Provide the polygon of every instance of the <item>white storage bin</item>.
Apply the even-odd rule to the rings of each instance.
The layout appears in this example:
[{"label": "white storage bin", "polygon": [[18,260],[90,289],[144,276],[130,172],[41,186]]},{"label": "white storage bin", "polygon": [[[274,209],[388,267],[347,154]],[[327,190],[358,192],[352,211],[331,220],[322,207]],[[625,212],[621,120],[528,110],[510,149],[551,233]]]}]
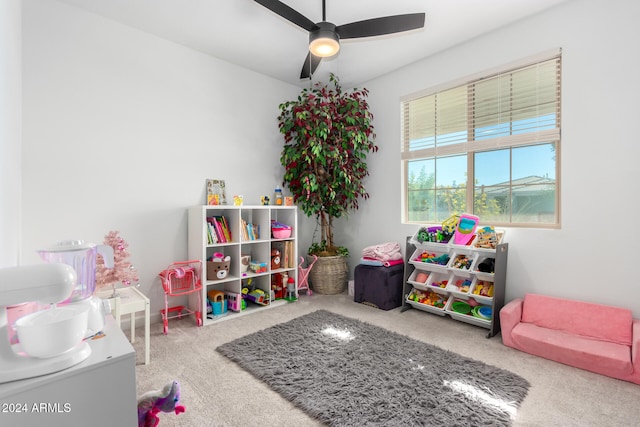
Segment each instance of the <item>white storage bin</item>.
[{"label": "white storage bin", "polygon": [[[428,290],[426,291],[418,290],[414,288],[411,292],[409,296],[407,296],[406,302],[412,306],[420,310],[426,311],[443,316],[444,316],[445,312],[445,307],[448,300],[446,295],[442,295],[432,291]],[[442,301],[442,307],[435,306],[430,304],[424,303],[411,299],[411,296],[415,295],[415,293],[422,293],[427,295],[433,300]]]},{"label": "white storage bin", "polygon": [[[482,304],[491,305],[493,300],[493,288],[494,284],[492,280],[487,280],[482,278],[476,275],[473,279],[470,291],[469,296],[477,301]],[[486,289],[489,288],[488,287],[492,290],[487,293]]]},{"label": "white storage bin", "polygon": [[426,283],[426,289],[441,294],[448,294],[446,287],[448,282],[449,274],[445,272],[431,272],[428,279]]},{"label": "white storage bin", "polygon": [[471,306],[469,313],[465,314],[458,312],[454,310],[453,305],[456,301],[460,301],[465,303],[469,303],[467,301],[463,301],[457,298],[452,295],[447,302],[445,309],[446,314],[455,319],[463,322],[486,328],[491,328],[491,318],[486,319],[479,316],[480,315],[476,312],[483,307],[486,307],[482,310],[492,309],[490,306],[482,305]]},{"label": "white storage bin", "polygon": [[[407,282],[411,284],[416,288],[423,290],[427,290],[427,282],[430,274],[432,272],[415,269],[410,276],[407,281]],[[427,276],[424,281],[418,280],[418,276],[423,275]]]},{"label": "white storage bin", "polygon": [[486,261],[493,260],[495,269],[495,256],[479,254],[475,259],[471,268],[472,273],[481,277],[494,278],[494,268],[489,272],[479,270],[479,266]]},{"label": "white storage bin", "polygon": [[456,251],[452,254],[447,266],[449,270],[454,271],[458,275],[466,277],[471,277],[471,268],[475,259],[475,255],[462,253]]},{"label": "white storage bin", "polygon": [[445,290],[449,292],[456,297],[467,299],[471,290],[473,279],[469,277],[462,275],[458,275],[457,272],[453,272],[449,277],[447,285]]},{"label": "white storage bin", "polygon": [[[447,265],[450,259],[450,255],[448,251],[435,251],[421,248],[417,248],[412,255],[409,262],[413,265],[418,269],[423,270],[439,272],[447,272]],[[428,262],[422,261],[422,253],[428,254],[433,259],[441,260],[442,264],[434,262]]]},{"label": "white storage bin", "polygon": [[444,308],[439,308],[413,301],[409,300],[405,301],[415,308],[420,310],[425,311],[442,316],[444,316],[445,312]]},{"label": "white storage bin", "polygon": [[428,241],[420,239],[420,235],[423,229],[428,229],[434,230],[442,227],[431,227],[423,226],[418,229],[410,239],[409,242],[417,247],[422,247],[424,248],[429,247],[435,250],[446,251],[448,246],[448,240],[439,242],[435,241]]},{"label": "white storage bin", "polygon": [[460,254],[474,254],[475,252],[475,248],[473,245],[475,242],[476,238],[475,234],[474,236],[470,242],[466,245],[459,244],[455,244],[453,238],[449,243],[449,247],[456,252]]},{"label": "white storage bin", "polygon": [[504,239],[505,234],[505,230],[501,229],[495,229],[496,239],[495,246],[491,245],[494,247],[484,245],[482,239],[478,234],[484,227],[480,227],[476,232],[476,237],[472,243],[472,246],[475,251],[482,252],[489,252],[487,253],[495,252],[497,245],[501,243]]}]

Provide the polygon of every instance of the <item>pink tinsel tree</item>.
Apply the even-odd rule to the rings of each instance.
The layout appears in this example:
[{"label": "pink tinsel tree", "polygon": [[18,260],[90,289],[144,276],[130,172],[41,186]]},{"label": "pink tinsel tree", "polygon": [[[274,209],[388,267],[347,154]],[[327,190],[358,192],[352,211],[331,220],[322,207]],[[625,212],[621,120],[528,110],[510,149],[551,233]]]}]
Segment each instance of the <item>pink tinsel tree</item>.
[{"label": "pink tinsel tree", "polygon": [[137,274],[134,267],[128,260],[130,255],[127,249],[129,244],[120,236],[118,231],[110,231],[105,237],[104,244],[112,247],[114,252],[114,268],[105,268],[104,261],[99,255],[96,265],[96,287],[101,288],[110,285],[115,289],[118,284],[122,284],[124,286],[128,286],[139,281]]}]

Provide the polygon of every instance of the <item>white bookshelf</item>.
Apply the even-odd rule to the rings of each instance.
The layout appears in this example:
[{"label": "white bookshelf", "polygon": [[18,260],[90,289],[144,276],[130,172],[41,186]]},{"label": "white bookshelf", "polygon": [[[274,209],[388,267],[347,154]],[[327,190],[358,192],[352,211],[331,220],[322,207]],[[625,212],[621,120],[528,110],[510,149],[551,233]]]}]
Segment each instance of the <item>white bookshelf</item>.
[{"label": "white bookshelf", "polygon": [[[277,299],[272,290],[272,281],[284,275],[294,278],[296,284],[295,299],[298,298],[297,287],[298,281],[297,206],[256,206],[206,205],[191,207],[188,212],[188,252],[189,260],[202,260],[202,278],[203,286],[199,301],[196,294],[189,295],[189,305],[192,310],[200,310],[203,314],[203,324],[205,325],[285,304],[291,301],[286,299]],[[231,294],[241,294],[244,287],[254,287],[263,291],[268,300],[266,305],[259,305],[246,300],[246,309],[235,311],[228,308],[226,312],[218,315],[207,313],[207,296],[209,291],[216,290]],[[224,217],[231,232],[231,240],[224,242],[211,243],[208,236],[207,221],[208,217]],[[208,277],[208,261],[217,253],[231,257],[229,272],[225,278]],[[288,225],[292,228],[291,237],[284,239],[273,238],[271,232],[271,220]],[[253,262],[266,262],[266,270],[262,272],[243,271],[241,261],[242,255],[250,255]],[[259,238],[252,239],[245,237],[243,232],[244,224],[252,224],[253,228],[260,230]],[[271,253],[274,248],[281,250],[281,264],[279,268],[271,268]],[[291,248],[287,257],[284,253],[285,245]]]}]

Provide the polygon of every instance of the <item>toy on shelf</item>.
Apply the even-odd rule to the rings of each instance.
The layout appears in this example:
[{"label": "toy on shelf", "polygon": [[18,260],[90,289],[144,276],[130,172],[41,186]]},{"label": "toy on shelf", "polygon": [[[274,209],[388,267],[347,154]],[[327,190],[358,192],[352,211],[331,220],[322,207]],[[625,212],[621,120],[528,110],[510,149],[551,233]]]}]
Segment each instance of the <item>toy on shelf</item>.
[{"label": "toy on shelf", "polygon": [[469,257],[470,256],[464,254],[460,254],[455,257],[452,262],[451,267],[452,268],[453,268],[464,270],[469,270],[471,266],[473,259]]},{"label": "toy on shelf", "polygon": [[468,293],[472,282],[468,279],[461,279],[457,280],[451,284],[458,292],[463,293]]},{"label": "toy on shelf", "polygon": [[426,283],[426,280],[427,282],[429,276],[428,273],[423,272],[419,272],[416,276],[415,278],[415,282],[422,283]]},{"label": "toy on shelf", "polygon": [[496,247],[499,242],[498,236],[493,226],[487,226],[478,229],[476,235],[477,235],[475,245],[476,248],[492,249],[496,249]]},{"label": "toy on shelf", "polygon": [[[201,310],[191,310],[184,306],[168,307],[168,296],[180,296],[195,293],[197,300],[197,307],[202,307],[201,294],[202,285],[201,278],[201,272],[202,264],[200,260],[191,260],[170,264],[168,268],[159,273],[165,296],[165,308],[160,311],[163,322],[164,334],[168,334],[168,320],[172,318],[181,318],[184,312],[195,315],[196,322],[198,326],[202,326],[203,322]],[[176,313],[171,316],[170,313]]]},{"label": "toy on shelf", "polygon": [[460,300],[456,300],[452,302],[451,306],[451,310],[457,313],[462,314],[467,314],[471,313],[472,309],[472,308],[468,303],[468,302]]},{"label": "toy on shelf", "polygon": [[219,316],[223,315],[227,313],[227,306],[228,302],[223,291],[215,290],[210,290],[207,292],[208,300],[212,307],[212,316]]},{"label": "toy on shelf", "polygon": [[492,316],[492,307],[479,305],[479,306],[474,307],[471,313],[473,316],[484,320],[491,320]]},{"label": "toy on shelf", "polygon": [[494,274],[495,266],[495,259],[493,258],[486,258],[477,263],[477,267],[476,267],[479,272],[485,273]]},{"label": "toy on shelf", "polygon": [[185,412],[186,408],[182,405],[178,405],[180,398],[180,385],[176,380],[164,386],[162,390],[151,391],[146,393],[139,397],[137,401],[138,423],[138,427],[153,427],[158,426],[160,419],[157,415],[160,412],[170,413],[173,412],[177,415],[181,413]]},{"label": "toy on shelf", "polygon": [[449,217],[449,218],[442,222],[442,230],[447,233],[453,234],[459,221],[460,216],[458,215],[453,215]]},{"label": "toy on shelf", "polygon": [[242,294],[237,293],[228,291],[224,291],[224,297],[227,302],[227,309],[236,312],[240,312],[244,308],[242,304],[243,302]]},{"label": "toy on shelf", "polygon": [[231,257],[225,255],[221,253],[215,253],[207,262],[207,280],[219,280],[224,279],[228,276],[230,269]]},{"label": "toy on shelf", "polygon": [[494,291],[494,286],[493,282],[485,281],[480,279],[476,284],[474,288],[472,293],[475,295],[487,297],[493,297]]},{"label": "toy on shelf", "polygon": [[442,280],[440,281],[435,281],[431,283],[432,286],[442,288],[446,288],[447,284],[448,284],[448,280]]},{"label": "toy on shelf", "polygon": [[264,290],[258,289],[250,290],[247,288],[243,288],[242,290],[244,298],[250,301],[259,305],[263,305],[264,306],[269,305],[269,296],[265,294]]},{"label": "toy on shelf", "polygon": [[305,258],[301,256],[301,261],[298,267],[299,269],[299,274],[298,281],[299,279],[298,287],[298,291],[302,290],[306,290],[308,295],[312,295],[313,293],[309,286],[308,281],[309,274],[313,266],[318,259],[317,255],[313,255],[313,261],[305,268],[303,267],[305,260]]},{"label": "toy on shelf", "polygon": [[289,301],[295,301],[297,300],[296,295],[296,287],[295,280],[293,277],[289,277],[287,280],[286,286],[287,292],[285,299]]},{"label": "toy on shelf", "polygon": [[272,219],[271,224],[272,235],[274,239],[286,239],[290,237],[292,233],[292,227],[288,225],[280,223]]},{"label": "toy on shelf", "polygon": [[445,296],[430,290],[426,291],[419,290],[414,288],[408,296],[407,298],[412,301],[442,309],[443,309],[446,303]]},{"label": "toy on shelf", "polygon": [[442,226],[435,226],[433,227],[424,227],[420,228],[416,235],[416,239],[419,243],[430,242],[441,243],[446,244],[450,239],[453,233],[445,231]]},{"label": "toy on shelf", "polygon": [[262,273],[266,273],[267,271],[267,263],[265,262],[255,261],[251,261],[249,265],[249,269],[253,272],[257,274]]},{"label": "toy on shelf", "polygon": [[423,251],[415,260],[416,261],[433,264],[442,265],[446,265],[449,261],[450,257],[448,253],[446,253],[439,255],[427,251]]},{"label": "toy on shelf", "polygon": [[279,250],[275,248],[274,247],[271,251],[271,270],[276,270],[280,268],[281,264],[281,254]]},{"label": "toy on shelf", "polygon": [[271,276],[271,289],[274,295],[274,299],[284,299],[285,295],[286,278],[286,274],[276,273]]},{"label": "toy on shelf", "polygon": [[460,216],[454,232],[454,243],[460,245],[468,245],[472,240],[475,236],[475,232],[479,221],[479,217],[471,214],[464,213],[460,215]]}]

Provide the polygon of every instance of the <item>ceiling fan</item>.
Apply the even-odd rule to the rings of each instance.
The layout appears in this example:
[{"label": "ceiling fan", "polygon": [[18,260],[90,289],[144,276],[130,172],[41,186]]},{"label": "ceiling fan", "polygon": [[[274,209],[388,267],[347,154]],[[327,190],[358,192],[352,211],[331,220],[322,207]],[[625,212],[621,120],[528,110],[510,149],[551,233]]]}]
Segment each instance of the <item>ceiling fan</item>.
[{"label": "ceiling fan", "polygon": [[325,0],[322,0],[322,22],[315,23],[287,5],[277,0],[254,0],[258,3],[275,13],[309,32],[309,50],[303,66],[300,77],[302,79],[311,77],[319,65],[323,57],[329,57],[335,55],[340,49],[340,39],[350,39],[376,36],[408,31],[424,27],[425,13],[417,13],[389,16],[364,20],[338,26],[326,20],[326,9]]}]

